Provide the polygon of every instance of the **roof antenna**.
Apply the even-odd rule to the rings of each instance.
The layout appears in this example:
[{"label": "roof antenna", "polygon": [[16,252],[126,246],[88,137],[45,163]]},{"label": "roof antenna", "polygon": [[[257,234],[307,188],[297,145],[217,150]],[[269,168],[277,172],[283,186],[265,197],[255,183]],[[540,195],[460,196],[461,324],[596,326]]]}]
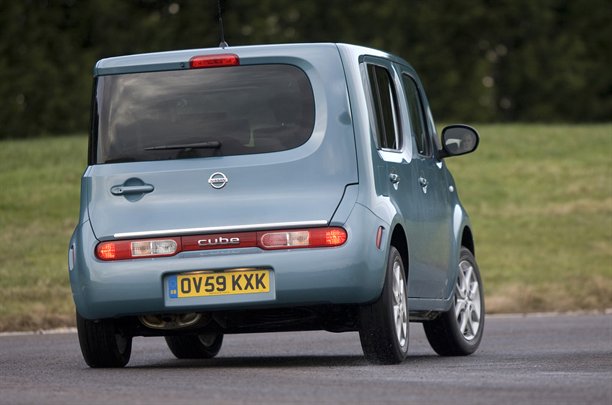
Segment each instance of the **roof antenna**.
[{"label": "roof antenna", "polygon": [[224,30],[222,18],[222,15],[221,0],[218,0],[218,14],[220,30],[220,42],[219,47],[223,49],[224,49],[229,46],[227,42],[225,40],[224,34]]}]

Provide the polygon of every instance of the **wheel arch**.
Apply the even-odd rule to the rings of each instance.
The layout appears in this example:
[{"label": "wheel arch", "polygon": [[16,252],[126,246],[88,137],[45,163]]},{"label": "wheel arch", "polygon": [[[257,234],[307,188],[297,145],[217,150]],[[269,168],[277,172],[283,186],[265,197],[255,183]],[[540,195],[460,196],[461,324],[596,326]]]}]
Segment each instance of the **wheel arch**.
[{"label": "wheel arch", "polygon": [[471,230],[469,226],[465,226],[462,232],[462,234],[460,246],[466,247],[474,256],[476,255],[475,248],[472,231]]},{"label": "wheel arch", "polygon": [[391,235],[391,239],[390,244],[396,248],[399,252],[403,262],[405,271],[405,276],[408,277],[409,269],[409,255],[408,244],[405,231],[403,227],[398,223],[394,228]]}]

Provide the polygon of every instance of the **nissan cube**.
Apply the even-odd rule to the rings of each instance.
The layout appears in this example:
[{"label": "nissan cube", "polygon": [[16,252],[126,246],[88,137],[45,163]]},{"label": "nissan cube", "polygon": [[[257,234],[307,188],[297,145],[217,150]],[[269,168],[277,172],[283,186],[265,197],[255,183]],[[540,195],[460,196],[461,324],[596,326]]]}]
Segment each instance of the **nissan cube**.
[{"label": "nissan cube", "polygon": [[415,70],[403,59],[378,50],[343,44],[288,44],[188,50],[124,56],[100,60],[95,67],[88,165],[81,179],[80,217],[69,245],[68,264],[81,350],[86,363],[92,367],[124,367],[129,361],[134,336],[164,336],[171,353],[178,358],[212,358],[219,353],[225,334],[314,330],[335,332],[358,331],[365,358],[375,364],[402,363],[408,352],[409,322],[421,322],[432,347],[439,355],[467,355],[477,350],[483,334],[485,312],[481,278],[476,261],[473,232],[444,159],[474,151],[480,141],[475,130],[465,125],[448,125],[438,137],[424,89]]}]

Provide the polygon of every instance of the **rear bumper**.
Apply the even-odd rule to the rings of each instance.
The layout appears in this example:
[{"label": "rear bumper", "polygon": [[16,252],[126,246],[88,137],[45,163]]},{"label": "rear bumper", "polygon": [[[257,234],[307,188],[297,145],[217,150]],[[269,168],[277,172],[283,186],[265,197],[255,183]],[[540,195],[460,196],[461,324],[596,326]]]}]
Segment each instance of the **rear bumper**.
[{"label": "rear bumper", "polygon": [[[157,313],[182,312],[195,312],[272,307],[285,307],[324,304],[357,304],[375,300],[382,290],[387,252],[376,248],[375,243],[377,228],[382,225],[389,229],[379,218],[360,205],[356,205],[344,226],[348,233],[348,240],[343,246],[335,248],[299,249],[280,251],[263,251],[257,248],[209,251],[205,252],[183,252],[175,257],[104,262],[95,259],[94,250],[98,241],[94,236],[89,222],[84,222],[77,227],[71,241],[74,257],[69,260],[69,270],[73,296],[78,311],[84,318],[95,319]],[[224,271],[239,268],[265,268],[271,270],[270,281],[271,289],[270,293],[171,299],[168,293],[167,277],[175,274],[205,270]],[[383,240],[382,247],[389,245]]]}]

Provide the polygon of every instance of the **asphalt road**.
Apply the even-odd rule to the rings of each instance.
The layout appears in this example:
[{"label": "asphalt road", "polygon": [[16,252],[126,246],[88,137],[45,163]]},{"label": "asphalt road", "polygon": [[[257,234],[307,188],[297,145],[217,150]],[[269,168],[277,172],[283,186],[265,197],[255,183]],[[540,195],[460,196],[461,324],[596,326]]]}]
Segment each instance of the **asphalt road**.
[{"label": "asphalt road", "polygon": [[395,366],[369,366],[362,357],[358,336],[354,333],[337,334],[316,332],[226,336],[224,346],[216,359],[192,361],[174,359],[161,338],[135,338],[131,363],[124,370],[89,369],[81,359],[76,333],[0,336],[0,404],[78,403],[85,404],[164,403],[341,403],[496,404],[612,404],[612,315],[489,317],[480,351],[471,356],[459,358],[440,358],[429,348],[420,324],[411,324],[410,356],[405,363]]}]

